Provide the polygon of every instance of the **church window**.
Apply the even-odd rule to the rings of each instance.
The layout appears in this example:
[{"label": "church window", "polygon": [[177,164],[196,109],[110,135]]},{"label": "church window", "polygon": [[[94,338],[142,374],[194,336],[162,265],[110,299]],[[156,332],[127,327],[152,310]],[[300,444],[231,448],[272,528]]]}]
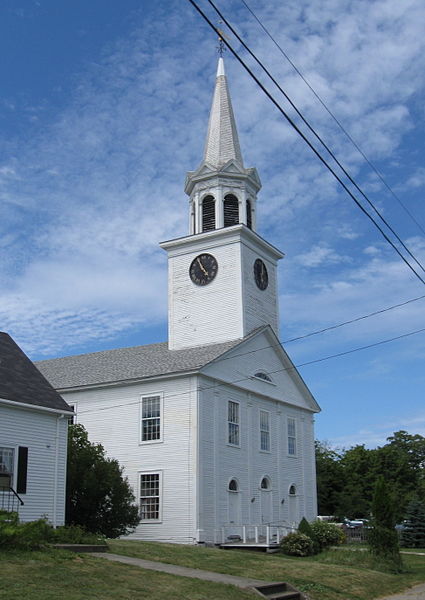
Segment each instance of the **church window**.
[{"label": "church window", "polygon": [[146,473],[140,475],[140,515],[141,521],[160,520],[160,488],[161,480],[160,473]]},{"label": "church window", "polygon": [[254,374],[254,377],[261,379],[270,383],[272,383],[272,380],[270,376],[266,373],[262,371],[259,371]]},{"label": "church window", "polygon": [[260,488],[264,490],[270,490],[271,488],[271,483],[269,478],[267,477],[263,477],[261,481]]},{"label": "church window", "polygon": [[238,483],[236,479],[232,479],[229,483],[228,490],[232,492],[238,492],[239,490],[239,488]]},{"label": "church window", "polygon": [[215,229],[215,201],[213,196],[209,195],[203,199],[202,204],[202,230],[203,232]]},{"label": "church window", "polygon": [[232,445],[239,446],[239,403],[230,401],[228,403],[228,443]]},{"label": "church window", "polygon": [[141,402],[141,442],[152,442],[161,440],[161,397],[158,395],[154,396],[150,396],[142,397]]},{"label": "church window", "polygon": [[296,422],[294,418],[288,417],[287,422],[287,432],[288,450],[288,454],[294,456],[296,455]]},{"label": "church window", "polygon": [[260,410],[260,450],[270,452],[270,413],[267,411]]},{"label": "church window", "polygon": [[248,199],[246,202],[246,207],[247,223],[247,227],[251,229],[252,229],[252,214],[251,201]]},{"label": "church window", "polygon": [[296,494],[296,486],[293,484],[292,484],[289,489],[289,495],[291,496],[295,496]]},{"label": "church window", "polygon": [[232,194],[227,194],[224,199],[224,227],[228,227],[239,223],[239,202],[237,198]]}]

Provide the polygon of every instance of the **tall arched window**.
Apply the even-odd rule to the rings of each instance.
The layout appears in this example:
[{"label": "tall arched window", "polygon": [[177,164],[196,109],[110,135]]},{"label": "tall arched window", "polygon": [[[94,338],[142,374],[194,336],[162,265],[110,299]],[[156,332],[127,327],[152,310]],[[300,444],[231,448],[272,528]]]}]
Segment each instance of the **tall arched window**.
[{"label": "tall arched window", "polygon": [[247,223],[247,227],[251,229],[252,229],[252,214],[251,201],[248,199],[246,202],[246,207]]},{"label": "tall arched window", "polygon": [[202,204],[202,232],[216,229],[215,228],[215,201],[213,196],[209,195],[203,199]]},{"label": "tall arched window", "polygon": [[266,490],[270,490],[271,488],[271,483],[269,478],[267,477],[263,477],[260,485],[261,489]]},{"label": "tall arched window", "polygon": [[228,227],[239,223],[239,203],[237,198],[232,194],[227,194],[224,199],[224,227]]},{"label": "tall arched window", "polygon": [[239,490],[239,488],[238,483],[236,479],[232,479],[229,483],[228,490],[234,492],[238,492]]}]

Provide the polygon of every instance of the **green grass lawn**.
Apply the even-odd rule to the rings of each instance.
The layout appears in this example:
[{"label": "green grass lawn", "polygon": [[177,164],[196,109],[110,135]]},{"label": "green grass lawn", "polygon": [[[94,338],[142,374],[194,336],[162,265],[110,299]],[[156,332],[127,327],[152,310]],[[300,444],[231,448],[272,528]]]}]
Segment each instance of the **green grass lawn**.
[{"label": "green grass lawn", "polygon": [[[417,583],[425,582],[425,557],[409,555],[403,557],[408,572],[398,575],[378,571],[373,558],[366,552],[350,552],[346,550],[329,551],[313,557],[304,559],[250,552],[222,550],[202,547],[155,543],[113,540],[109,542],[111,552],[196,568],[269,581],[287,581],[308,594],[310,600],[369,600],[401,591]],[[48,550],[41,552],[12,552],[0,551],[1,577],[0,600],[131,600],[147,598],[154,600],[169,598],[176,600],[252,600],[253,594],[235,587],[165,574],[118,563],[114,563],[86,555],[78,555],[61,551]]]},{"label": "green grass lawn", "polygon": [[407,572],[397,575],[376,570],[376,560],[367,552],[352,552],[341,550],[324,552],[314,557],[304,558],[292,558],[277,554],[270,554],[189,546],[130,541],[112,540],[110,544],[111,552],[191,567],[270,581],[287,581],[302,591],[306,592],[312,600],[369,600],[401,591],[415,584],[425,582],[425,557],[404,555],[403,559]]},{"label": "green grass lawn", "polygon": [[174,576],[95,558],[87,555],[78,555],[68,552],[50,550],[41,552],[0,552],[1,577],[0,600],[139,600],[143,599],[162,600],[168,598],[177,600],[252,600],[252,593],[232,586]]}]

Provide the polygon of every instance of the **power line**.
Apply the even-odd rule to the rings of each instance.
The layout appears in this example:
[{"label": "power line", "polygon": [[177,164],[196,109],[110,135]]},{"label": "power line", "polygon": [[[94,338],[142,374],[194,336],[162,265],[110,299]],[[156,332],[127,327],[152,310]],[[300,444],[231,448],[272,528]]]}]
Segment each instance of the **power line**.
[{"label": "power line", "polygon": [[304,123],[326,150],[342,171],[363,197],[376,214],[395,237],[404,249],[425,274],[425,269],[405,244],[390,224],[381,214],[372,202],[359,186],[322,138],[309,123],[295,104],[268,70],[251,50],[216,6],[212,0],[208,0],[209,4],[213,7],[221,19],[235,36],[245,49],[252,57],[276,86],[293,108]]},{"label": "power line", "polygon": [[335,115],[328,107],[306,78],[271,34],[251,8],[248,5],[245,0],[240,0],[244,5],[267,35],[305,83],[323,107],[336,123],[352,144],[357,150],[387,189],[404,210],[414,222],[421,231],[425,234],[425,230],[389,185],[379,171],[352,137]]},{"label": "power line", "polygon": [[[287,372],[295,370],[302,367],[322,362],[350,354],[368,349],[415,335],[419,333],[425,332],[425,328],[416,330],[370,344],[352,349],[302,363],[268,372],[271,375],[283,372]],[[139,400],[125,403],[117,404],[110,406],[93,409],[89,409],[84,411],[77,411],[77,416],[83,414],[95,412],[139,404]],[[197,388],[197,391],[205,391],[216,388],[239,383],[253,379],[249,376],[234,380],[200,388]],[[174,398],[187,395],[188,391],[167,395],[167,399]],[[235,358],[239,355],[235,355],[231,358]],[[226,359],[219,359],[217,362]],[[269,346],[263,349],[273,347]]]},{"label": "power line", "polygon": [[[379,225],[361,204],[343,181],[321,155],[318,151],[270,93],[254,74],[252,71],[240,57],[227,40],[223,39],[225,45],[231,51],[233,55],[272,102],[282,114],[288,122],[303,139],[319,159],[326,167],[349,195],[360,209],[372,222],[384,238],[393,248],[408,267],[423,284],[425,284],[425,280],[419,275]],[[197,5],[193,0],[188,0],[200,14],[216,34],[220,36],[220,32],[205,14]]]}]

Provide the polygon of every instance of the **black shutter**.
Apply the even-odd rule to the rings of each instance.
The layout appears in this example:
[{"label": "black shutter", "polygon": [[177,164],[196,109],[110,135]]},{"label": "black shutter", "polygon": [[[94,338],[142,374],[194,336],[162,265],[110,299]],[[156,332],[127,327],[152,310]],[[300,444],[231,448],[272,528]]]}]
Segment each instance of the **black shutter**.
[{"label": "black shutter", "polygon": [[26,493],[27,481],[28,450],[28,447],[19,447],[18,452],[18,461],[17,484],[17,493],[24,494]]}]

